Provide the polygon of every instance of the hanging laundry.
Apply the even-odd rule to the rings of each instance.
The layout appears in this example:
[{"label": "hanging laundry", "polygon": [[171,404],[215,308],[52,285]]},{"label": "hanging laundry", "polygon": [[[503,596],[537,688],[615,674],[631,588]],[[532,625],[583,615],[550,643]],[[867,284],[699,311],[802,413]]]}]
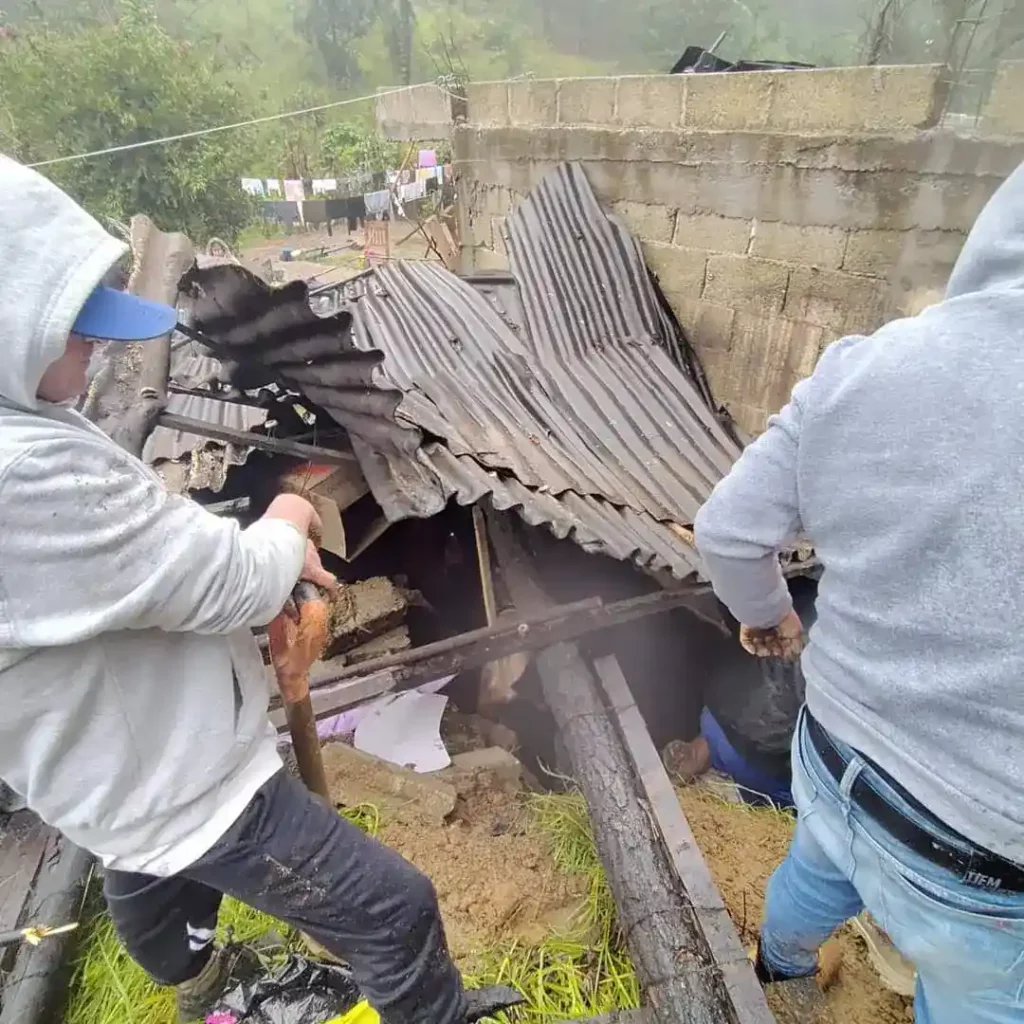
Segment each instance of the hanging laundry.
[{"label": "hanging laundry", "polygon": [[426,195],[426,182],[418,180],[409,184],[400,186],[399,191],[399,198],[404,202],[413,202],[423,199]]},{"label": "hanging laundry", "polygon": [[400,171],[399,180],[399,184],[407,184],[412,182],[415,176],[412,168],[405,168]]},{"label": "hanging laundry", "polygon": [[327,179],[313,179],[311,184],[312,186],[312,192],[314,196],[320,196],[334,193],[337,189],[337,180],[332,177]]},{"label": "hanging laundry", "polygon": [[435,150],[420,150],[418,164],[419,168],[433,167],[437,165],[437,158]]},{"label": "hanging laundry", "polygon": [[363,196],[353,196],[344,201],[346,205],[347,230],[350,234],[356,230],[360,224],[366,221],[367,217],[367,210]]},{"label": "hanging laundry", "polygon": [[300,219],[299,208],[297,203],[284,200],[268,200],[263,203],[263,216],[266,221],[280,224],[289,229]]},{"label": "hanging laundry", "polygon": [[297,179],[286,179],[284,182],[284,195],[286,200],[297,202],[302,201],[305,197],[305,192],[302,181]]},{"label": "hanging laundry", "polygon": [[416,174],[416,182],[425,182],[435,179],[435,168],[422,167],[417,169]]},{"label": "hanging laundry", "polygon": [[385,190],[365,194],[364,200],[367,216],[379,218],[390,211],[390,192]]},{"label": "hanging laundry", "polygon": [[281,183],[279,179],[266,179],[266,191],[267,195],[281,195],[282,193]]},{"label": "hanging laundry", "polygon": [[250,195],[260,197],[264,196],[264,187],[262,179],[248,178],[241,178],[241,186],[243,190]]}]

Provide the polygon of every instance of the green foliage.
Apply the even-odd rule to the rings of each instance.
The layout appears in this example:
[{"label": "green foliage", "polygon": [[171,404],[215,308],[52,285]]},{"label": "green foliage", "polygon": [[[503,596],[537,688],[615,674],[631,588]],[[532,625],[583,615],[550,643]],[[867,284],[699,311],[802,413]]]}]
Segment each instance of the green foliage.
[{"label": "green foliage", "polygon": [[[188,44],[174,40],[156,21],[151,10],[142,3],[126,0],[115,21],[96,23],[67,35],[43,25],[7,44],[0,65],[0,122],[3,126],[5,149],[27,162],[100,149],[245,119],[246,113],[235,90],[219,78],[214,67]],[[214,234],[232,240],[253,215],[252,202],[241,191],[238,180],[247,169],[244,133],[234,132],[53,166],[45,171],[96,216],[124,219],[139,211],[149,213],[163,229],[183,230],[199,242]]]}]

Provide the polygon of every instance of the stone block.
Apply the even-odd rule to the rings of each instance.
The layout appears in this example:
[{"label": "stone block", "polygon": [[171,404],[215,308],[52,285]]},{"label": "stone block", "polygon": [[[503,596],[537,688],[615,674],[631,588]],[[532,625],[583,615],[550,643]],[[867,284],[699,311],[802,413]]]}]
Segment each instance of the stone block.
[{"label": "stone block", "polygon": [[795,320],[803,321],[844,334],[873,332],[884,322],[889,290],[887,283],[873,278],[857,276],[841,272],[808,268],[795,268],[792,272],[784,310],[785,315]]},{"label": "stone block", "polygon": [[657,277],[662,289],[670,300],[682,297],[700,298],[704,285],[707,256],[705,252],[656,243],[645,243],[642,248],[648,267]]},{"label": "stone block", "polygon": [[781,72],[751,72],[747,73],[720,73],[677,76],[685,82],[684,112],[683,123],[686,128],[717,131],[762,129],[767,125],[775,81]]},{"label": "stone block", "polygon": [[987,133],[998,135],[1024,135],[1024,61],[1004,61],[999,66],[982,117],[982,126]]},{"label": "stone block", "polygon": [[618,80],[617,118],[623,126],[647,126],[667,128],[677,128],[682,124],[685,89],[685,75],[659,75],[655,76],[626,76]]},{"label": "stone block", "polygon": [[590,125],[608,125],[613,123],[615,118],[616,91],[618,78],[601,78],[569,79],[560,80],[558,84],[558,121],[563,124]]},{"label": "stone block", "polygon": [[733,309],[697,299],[680,297],[671,302],[682,325],[701,353],[718,352],[727,351],[731,343],[731,335],[736,313]]},{"label": "stone block", "polygon": [[558,120],[558,83],[554,80],[528,80],[512,82],[508,84],[510,121],[514,125],[555,125]]},{"label": "stone block", "polygon": [[817,360],[824,336],[823,328],[817,325],[777,316],[765,317],[737,313],[734,323],[728,361],[731,377],[721,398],[728,404],[732,400],[756,410],[777,411],[788,401],[794,385],[812,372]]},{"label": "stone block", "polygon": [[842,269],[852,273],[887,279],[900,261],[904,248],[912,242],[912,232],[880,230],[881,231],[855,231],[850,233]]},{"label": "stone block", "polygon": [[942,64],[889,67],[852,67],[778,72],[767,123],[769,128],[786,132],[816,132],[903,133],[934,126],[941,114],[945,92]]},{"label": "stone block", "polygon": [[838,268],[842,265],[846,243],[846,232],[838,228],[810,225],[794,225],[781,222],[756,221],[750,251],[755,256],[788,263],[829,268]]},{"label": "stone block", "polygon": [[763,317],[781,312],[788,285],[790,270],[785,264],[745,256],[729,255],[712,255],[708,261],[705,289],[702,296],[706,301],[734,309],[757,313]]},{"label": "stone block", "polygon": [[471,124],[488,127],[505,126],[510,123],[509,108],[509,86],[507,82],[487,82],[485,83],[472,83],[467,86],[468,119]]},{"label": "stone block", "polygon": [[749,246],[752,222],[746,219],[725,217],[712,214],[680,214],[677,219],[673,243],[680,246],[705,249],[717,252],[746,253]]},{"label": "stone block", "polygon": [[648,204],[629,201],[620,201],[613,204],[613,212],[623,221],[634,236],[644,241],[667,243],[672,241],[675,226],[676,210],[660,204]]}]

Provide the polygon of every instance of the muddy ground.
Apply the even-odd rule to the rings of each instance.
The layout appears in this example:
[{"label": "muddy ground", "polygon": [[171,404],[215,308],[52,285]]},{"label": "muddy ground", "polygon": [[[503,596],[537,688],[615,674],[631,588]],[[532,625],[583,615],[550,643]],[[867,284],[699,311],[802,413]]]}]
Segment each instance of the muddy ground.
[{"label": "muddy ground", "polygon": [[[754,945],[763,908],[765,885],[771,873],[784,857],[792,834],[793,820],[785,814],[730,803],[704,784],[680,789],[680,801],[709,868],[746,946]],[[911,1002],[883,988],[869,962],[862,942],[847,925],[838,936],[843,961],[837,981],[829,988],[826,998],[835,1024],[909,1024],[914,1020]],[[781,1024],[810,1024],[788,1020],[769,990],[769,1000]]]}]

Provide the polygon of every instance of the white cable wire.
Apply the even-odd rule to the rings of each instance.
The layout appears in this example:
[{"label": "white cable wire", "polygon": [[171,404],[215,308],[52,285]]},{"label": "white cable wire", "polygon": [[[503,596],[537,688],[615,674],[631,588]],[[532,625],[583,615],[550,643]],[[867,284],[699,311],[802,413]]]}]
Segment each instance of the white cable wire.
[{"label": "white cable wire", "polygon": [[89,159],[95,157],[133,150],[195,138],[218,132],[226,131],[313,113],[329,109],[366,102],[381,97],[404,91],[404,86],[361,97],[333,102],[299,110],[264,116],[245,121],[198,130],[165,137],[111,147],[81,154],[48,159],[27,165],[32,168],[36,168]]}]

